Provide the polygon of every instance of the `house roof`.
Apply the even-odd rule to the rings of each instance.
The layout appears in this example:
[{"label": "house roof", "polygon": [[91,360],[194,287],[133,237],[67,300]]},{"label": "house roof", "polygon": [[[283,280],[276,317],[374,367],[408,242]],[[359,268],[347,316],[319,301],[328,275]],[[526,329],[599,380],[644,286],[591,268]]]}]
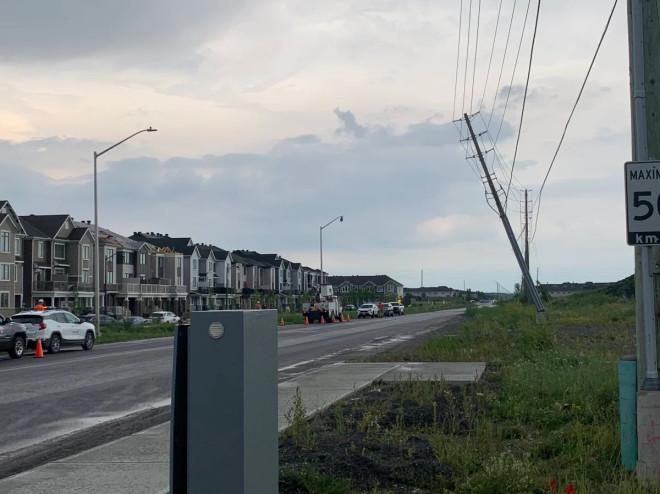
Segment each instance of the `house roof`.
[{"label": "house roof", "polygon": [[[12,222],[16,225],[19,234],[24,235],[26,234],[24,227],[19,217],[15,212],[10,203],[6,200],[0,200],[0,213],[6,217],[10,218]],[[0,221],[0,223],[5,220],[3,217]]]},{"label": "house roof", "polygon": [[182,253],[185,255],[192,255],[196,249],[191,237],[171,237],[167,234],[139,232],[135,232],[129,238],[136,241],[146,242],[158,247],[168,247],[174,251]]},{"label": "house roof", "polygon": [[355,286],[362,286],[370,283],[379,286],[383,286],[390,282],[402,287],[404,285],[386,275],[352,275],[350,276],[329,276],[326,278],[328,283],[337,286],[347,282]]},{"label": "house roof", "polygon": [[[99,235],[103,241],[114,244],[125,249],[134,250],[138,250],[144,242],[136,241],[110,230],[99,226]],[[94,238],[95,230],[95,225],[84,221],[74,221],[75,228],[88,229]],[[75,233],[75,229],[71,234]]]},{"label": "house roof", "polygon": [[417,291],[432,292],[449,292],[460,291],[446,286],[438,286],[436,287],[430,287],[410,288],[406,288],[406,291],[417,292]]},{"label": "house roof", "polygon": [[24,223],[27,222],[45,234],[47,238],[55,238],[65,221],[71,217],[67,214],[61,215],[36,215],[32,214],[28,216],[20,216],[20,220]]},{"label": "house roof", "polygon": [[249,266],[268,267],[272,267],[272,265],[250,257],[243,255],[243,251],[232,251],[231,255],[234,260],[245,265]]},{"label": "house roof", "polygon": [[261,254],[255,251],[244,250],[234,251],[235,254],[237,252],[240,256],[256,261],[268,266],[273,267],[279,268],[282,262],[282,260],[280,256],[276,254]]},{"label": "house roof", "polygon": [[71,233],[69,237],[70,240],[81,240],[84,236],[89,230],[87,227],[75,227]]},{"label": "house roof", "polygon": [[27,237],[40,238],[46,239],[49,238],[47,234],[43,232],[31,223],[28,221],[22,218],[22,223],[25,230]]}]

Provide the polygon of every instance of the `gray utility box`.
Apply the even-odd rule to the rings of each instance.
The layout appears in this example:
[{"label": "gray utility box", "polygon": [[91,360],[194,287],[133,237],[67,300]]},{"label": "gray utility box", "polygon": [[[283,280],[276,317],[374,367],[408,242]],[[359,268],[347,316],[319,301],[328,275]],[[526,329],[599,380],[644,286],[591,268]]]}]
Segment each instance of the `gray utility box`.
[{"label": "gray utility box", "polygon": [[277,311],[273,310],[215,311],[192,312],[190,326],[179,326],[175,335],[173,385],[172,396],[170,490],[172,494],[242,493],[247,494],[277,494],[278,487]]}]

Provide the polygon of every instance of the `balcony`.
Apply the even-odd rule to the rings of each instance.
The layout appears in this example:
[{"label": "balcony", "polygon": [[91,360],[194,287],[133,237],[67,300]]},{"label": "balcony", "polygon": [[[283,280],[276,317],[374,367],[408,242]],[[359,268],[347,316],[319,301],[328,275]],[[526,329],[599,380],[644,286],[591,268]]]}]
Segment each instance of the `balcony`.
[{"label": "balcony", "polygon": [[69,292],[73,293],[80,292],[93,292],[94,288],[93,283],[81,283],[65,281],[33,281],[33,292],[46,292],[50,293],[59,292]]},{"label": "balcony", "polygon": [[143,283],[123,283],[119,285],[118,294],[125,296],[132,296],[149,295],[166,297],[167,296],[183,296],[187,295],[187,290],[185,286],[181,285],[141,284]]}]

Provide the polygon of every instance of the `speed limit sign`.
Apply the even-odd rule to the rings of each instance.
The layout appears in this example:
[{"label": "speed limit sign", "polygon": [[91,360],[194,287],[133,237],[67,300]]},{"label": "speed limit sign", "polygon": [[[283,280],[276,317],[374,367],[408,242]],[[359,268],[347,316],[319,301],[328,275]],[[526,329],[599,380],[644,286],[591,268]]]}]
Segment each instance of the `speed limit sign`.
[{"label": "speed limit sign", "polygon": [[628,245],[651,245],[660,244],[660,161],[647,161],[643,162],[625,162],[625,168],[627,239]]}]

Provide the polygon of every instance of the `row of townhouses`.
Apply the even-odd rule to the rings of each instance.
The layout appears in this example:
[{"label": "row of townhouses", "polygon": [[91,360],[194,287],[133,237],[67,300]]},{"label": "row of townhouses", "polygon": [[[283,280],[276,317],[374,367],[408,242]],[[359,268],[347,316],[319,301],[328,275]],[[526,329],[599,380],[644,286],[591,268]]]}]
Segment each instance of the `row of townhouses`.
[{"label": "row of townhouses", "polygon": [[[149,314],[155,310],[168,310],[183,315],[195,310],[252,308],[256,299],[269,308],[297,307],[319,286],[321,271],[282,258],[276,254],[262,254],[249,250],[228,251],[214,245],[194,242],[192,238],[149,232],[134,232],[129,238],[99,226],[100,276],[101,305],[103,310],[118,315],[136,315]],[[69,215],[17,215],[8,201],[0,201],[0,314],[10,315],[43,299],[47,305],[83,311],[94,306],[94,226],[89,222],[76,221]],[[386,275],[369,277],[354,277],[328,278],[329,282],[338,282],[338,293],[345,293],[353,289],[403,296],[403,286]]]}]

